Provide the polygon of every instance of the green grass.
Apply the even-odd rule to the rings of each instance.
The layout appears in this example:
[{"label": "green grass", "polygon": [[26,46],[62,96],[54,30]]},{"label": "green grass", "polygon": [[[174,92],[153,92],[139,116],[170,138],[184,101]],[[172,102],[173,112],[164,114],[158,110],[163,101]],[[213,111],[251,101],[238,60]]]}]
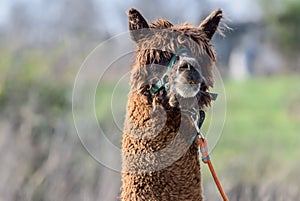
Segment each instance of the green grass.
[{"label": "green grass", "polygon": [[95,104],[96,115],[98,119],[98,121],[106,123],[114,123],[112,122],[107,121],[108,117],[111,118],[113,114],[116,115],[116,113],[125,113],[128,94],[129,89],[129,85],[127,84],[119,84],[117,85],[116,83],[109,81],[111,82],[106,82],[98,84],[97,90],[95,96]]},{"label": "green grass", "polygon": [[300,77],[288,76],[290,77],[253,78],[243,81],[229,81],[225,82],[226,95],[227,101],[227,113],[226,120],[222,136],[212,155],[219,169],[225,169],[235,166],[256,170],[262,166],[278,171],[279,165],[275,168],[270,166],[277,164],[285,164],[281,169],[287,169],[288,166],[298,160],[300,154],[300,150],[299,146],[300,142]]}]

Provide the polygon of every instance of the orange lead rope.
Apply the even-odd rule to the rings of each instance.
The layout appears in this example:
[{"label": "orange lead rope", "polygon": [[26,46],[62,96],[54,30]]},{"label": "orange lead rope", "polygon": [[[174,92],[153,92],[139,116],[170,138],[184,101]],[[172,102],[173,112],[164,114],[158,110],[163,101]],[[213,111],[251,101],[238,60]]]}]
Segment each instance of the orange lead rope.
[{"label": "orange lead rope", "polygon": [[208,153],[208,149],[207,142],[205,138],[198,135],[199,136],[198,139],[199,139],[200,151],[202,155],[202,161],[206,164],[207,164],[209,168],[214,180],[219,191],[224,201],[228,201],[228,199],[226,195],[218,178],[211,161]]},{"label": "orange lead rope", "polygon": [[203,110],[199,110],[199,116],[197,109],[193,108],[192,110],[185,110],[185,112],[187,112],[192,115],[190,116],[193,123],[195,127],[196,131],[192,138],[191,137],[190,143],[193,143],[195,139],[196,136],[198,136],[200,151],[202,155],[202,161],[206,164],[208,164],[209,168],[214,180],[221,195],[224,201],[228,201],[228,199],[226,195],[218,178],[211,161],[208,153],[208,149],[207,142],[205,138],[200,129],[204,121],[205,117],[205,113]]}]

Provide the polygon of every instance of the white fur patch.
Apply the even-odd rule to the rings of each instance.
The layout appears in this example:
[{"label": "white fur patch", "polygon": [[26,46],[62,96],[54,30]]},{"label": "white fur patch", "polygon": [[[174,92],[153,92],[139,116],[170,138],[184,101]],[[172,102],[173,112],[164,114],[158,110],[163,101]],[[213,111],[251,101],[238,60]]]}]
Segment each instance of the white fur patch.
[{"label": "white fur patch", "polygon": [[175,87],[177,93],[184,98],[190,98],[196,96],[196,95],[200,90],[200,84],[176,84]]}]

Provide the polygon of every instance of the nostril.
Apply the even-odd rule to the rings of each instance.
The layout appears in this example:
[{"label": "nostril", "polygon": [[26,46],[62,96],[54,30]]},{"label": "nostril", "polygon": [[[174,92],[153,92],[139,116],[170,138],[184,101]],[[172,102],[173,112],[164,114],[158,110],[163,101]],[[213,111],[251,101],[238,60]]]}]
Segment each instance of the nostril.
[{"label": "nostril", "polygon": [[189,63],[185,63],[179,66],[180,71],[181,70],[190,70],[191,68],[191,67]]}]

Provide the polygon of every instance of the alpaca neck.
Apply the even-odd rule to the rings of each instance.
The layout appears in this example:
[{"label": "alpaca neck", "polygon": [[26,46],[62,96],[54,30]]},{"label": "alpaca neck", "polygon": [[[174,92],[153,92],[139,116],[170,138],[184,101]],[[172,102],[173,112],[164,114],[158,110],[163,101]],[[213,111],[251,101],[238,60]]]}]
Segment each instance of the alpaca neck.
[{"label": "alpaca neck", "polygon": [[200,165],[198,149],[198,145],[196,141],[189,144],[194,132],[190,119],[181,114],[179,110],[169,111],[165,111],[162,107],[158,107],[153,111],[152,105],[148,104],[141,95],[131,94],[129,100],[127,115],[124,132],[122,149],[123,153],[123,172],[122,177],[123,183],[121,196],[123,200],[134,200],[133,195],[140,198],[139,200],[202,200],[201,191],[201,184]]}]

